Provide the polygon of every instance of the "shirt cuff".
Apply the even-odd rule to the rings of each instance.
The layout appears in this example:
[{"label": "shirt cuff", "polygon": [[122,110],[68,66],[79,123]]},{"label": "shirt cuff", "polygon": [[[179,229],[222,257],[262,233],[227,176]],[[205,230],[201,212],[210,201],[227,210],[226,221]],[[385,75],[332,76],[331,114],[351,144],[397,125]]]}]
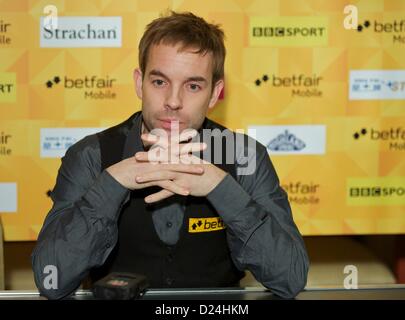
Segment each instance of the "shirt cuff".
[{"label": "shirt cuff", "polygon": [[89,190],[86,194],[85,197],[89,203],[93,205],[98,215],[101,213],[102,216],[108,216],[114,218],[118,216],[119,209],[129,194],[129,190],[117,182],[105,169],[100,175],[93,186]]}]

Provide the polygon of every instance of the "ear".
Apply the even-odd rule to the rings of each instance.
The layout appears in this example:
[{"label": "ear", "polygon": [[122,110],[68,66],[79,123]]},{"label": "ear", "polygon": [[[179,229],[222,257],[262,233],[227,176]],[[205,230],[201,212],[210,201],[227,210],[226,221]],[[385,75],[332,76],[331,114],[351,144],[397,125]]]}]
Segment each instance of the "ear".
[{"label": "ear", "polygon": [[222,78],[215,83],[215,84],[211,97],[208,108],[211,109],[214,107],[218,100],[220,94],[224,86],[224,82]]},{"label": "ear", "polygon": [[142,77],[142,73],[140,69],[138,68],[136,68],[133,73],[133,77],[135,86],[136,93],[139,99],[142,99],[142,81],[143,83]]}]

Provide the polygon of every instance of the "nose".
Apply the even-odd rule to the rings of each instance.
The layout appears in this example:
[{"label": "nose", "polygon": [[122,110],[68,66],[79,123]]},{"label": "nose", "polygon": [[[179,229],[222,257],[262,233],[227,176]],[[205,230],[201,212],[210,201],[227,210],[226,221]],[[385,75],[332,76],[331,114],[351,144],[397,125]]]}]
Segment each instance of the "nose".
[{"label": "nose", "polygon": [[182,102],[180,90],[178,88],[172,87],[170,91],[169,89],[168,95],[166,99],[165,105],[166,107],[172,110],[178,110],[182,108]]}]

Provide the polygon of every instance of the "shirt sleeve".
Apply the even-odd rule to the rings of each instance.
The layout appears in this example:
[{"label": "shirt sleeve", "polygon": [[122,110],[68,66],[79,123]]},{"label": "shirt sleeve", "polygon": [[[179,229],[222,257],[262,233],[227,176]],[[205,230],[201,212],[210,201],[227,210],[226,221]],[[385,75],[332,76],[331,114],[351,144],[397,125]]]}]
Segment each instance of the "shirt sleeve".
[{"label": "shirt sleeve", "polygon": [[[35,282],[41,294],[51,299],[59,299],[68,295],[78,288],[81,282],[87,275],[90,269],[102,265],[115,246],[118,237],[117,220],[120,209],[128,195],[129,191],[118,183],[107,171],[100,172],[100,153],[97,136],[92,135],[87,137],[71,147],[62,159],[62,163],[58,173],[56,184],[51,194],[53,205],[45,220],[32,255],[32,264]],[[50,286],[48,270],[56,270],[57,281]]]},{"label": "shirt sleeve", "polygon": [[207,197],[227,225],[227,236],[232,258],[236,266],[241,270],[249,270],[259,282],[279,296],[285,298],[293,298],[305,287],[309,266],[309,261],[303,239],[294,221],[286,192],[280,187],[278,178],[265,147],[258,143],[252,155],[256,160],[256,167],[252,174],[238,175],[236,181],[229,173]]}]

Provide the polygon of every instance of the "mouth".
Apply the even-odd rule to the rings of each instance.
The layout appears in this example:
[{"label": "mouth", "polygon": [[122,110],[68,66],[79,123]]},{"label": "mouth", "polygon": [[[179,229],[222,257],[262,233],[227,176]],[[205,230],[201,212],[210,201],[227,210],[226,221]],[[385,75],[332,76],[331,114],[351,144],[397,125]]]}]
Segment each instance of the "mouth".
[{"label": "mouth", "polygon": [[181,123],[178,119],[174,118],[161,118],[157,120],[160,122],[162,128],[167,130],[171,130],[177,128],[175,127],[180,127]]}]

